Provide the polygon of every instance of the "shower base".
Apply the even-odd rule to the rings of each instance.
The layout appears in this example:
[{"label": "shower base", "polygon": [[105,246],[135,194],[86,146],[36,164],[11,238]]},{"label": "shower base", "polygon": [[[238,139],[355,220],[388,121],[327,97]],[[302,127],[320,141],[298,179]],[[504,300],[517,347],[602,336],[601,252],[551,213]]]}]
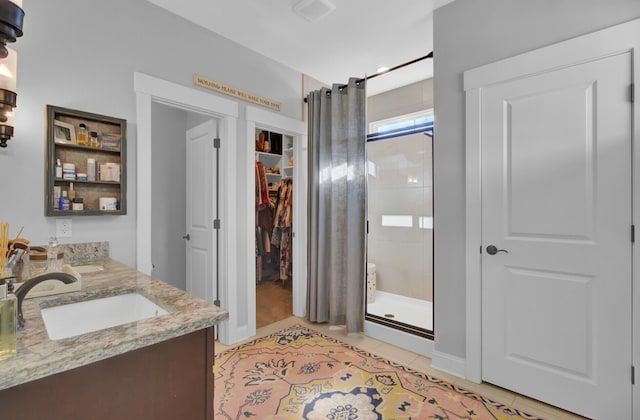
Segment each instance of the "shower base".
[{"label": "shower base", "polygon": [[367,304],[367,313],[414,326],[420,328],[433,331],[432,302],[403,296],[377,290],[376,295],[375,302]]}]

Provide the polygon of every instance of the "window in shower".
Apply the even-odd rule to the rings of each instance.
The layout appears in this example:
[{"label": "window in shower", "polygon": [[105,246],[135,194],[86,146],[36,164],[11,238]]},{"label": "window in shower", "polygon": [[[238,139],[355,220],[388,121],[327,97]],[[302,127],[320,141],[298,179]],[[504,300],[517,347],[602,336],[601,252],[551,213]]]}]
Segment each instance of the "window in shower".
[{"label": "window in shower", "polygon": [[400,117],[371,123],[367,140],[368,182],[367,294],[366,319],[433,339],[433,206],[432,155],[433,111],[429,110]]}]

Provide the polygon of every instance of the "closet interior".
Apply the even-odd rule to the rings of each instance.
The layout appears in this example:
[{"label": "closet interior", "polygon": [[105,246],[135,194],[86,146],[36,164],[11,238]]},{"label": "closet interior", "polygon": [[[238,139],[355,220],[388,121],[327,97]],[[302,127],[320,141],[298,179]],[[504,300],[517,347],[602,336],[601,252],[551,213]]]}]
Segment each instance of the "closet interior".
[{"label": "closet interior", "polygon": [[[287,317],[291,315],[292,295],[292,243],[293,161],[293,136],[262,129],[256,129],[255,138],[255,171],[256,253],[257,325],[278,321],[272,317]],[[264,306],[263,301],[269,308],[269,314],[264,314]],[[274,311],[281,311],[281,315],[273,314]],[[265,316],[270,319],[259,319]]]}]

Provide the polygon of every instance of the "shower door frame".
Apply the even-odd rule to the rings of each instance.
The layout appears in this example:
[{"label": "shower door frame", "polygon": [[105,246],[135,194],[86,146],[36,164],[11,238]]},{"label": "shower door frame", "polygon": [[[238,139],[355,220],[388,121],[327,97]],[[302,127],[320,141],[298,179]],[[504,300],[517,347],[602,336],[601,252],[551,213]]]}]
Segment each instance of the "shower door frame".
[{"label": "shower door frame", "polygon": [[[368,313],[368,302],[365,300],[365,321],[369,321],[410,334],[430,340],[434,340],[435,326],[435,318],[434,301],[432,297],[432,306],[431,310],[432,322],[432,329],[430,330],[384,317]],[[414,125],[403,129],[393,130],[382,134],[381,138],[372,138],[381,133],[371,133],[367,134],[366,142],[382,141],[393,138],[401,137],[406,135],[423,133],[432,138],[431,149],[431,159],[432,163],[431,168],[432,190],[432,217],[434,217],[433,210],[433,201],[434,197],[433,190],[433,162],[434,158],[433,151],[433,123],[423,125]],[[432,249],[431,253],[432,263],[432,296],[435,296],[434,265],[434,242],[435,229],[432,227]],[[433,108],[427,110],[399,116],[391,119],[401,121],[401,117],[418,116],[433,116]],[[366,235],[365,239],[367,246],[367,252],[365,256],[365,264],[368,263],[369,220],[368,213],[368,209],[369,203],[368,198],[368,173],[367,176],[367,218]],[[381,121],[375,121],[369,124],[370,128]],[[365,284],[365,294],[369,293]],[[430,130],[431,135],[427,134]]]}]

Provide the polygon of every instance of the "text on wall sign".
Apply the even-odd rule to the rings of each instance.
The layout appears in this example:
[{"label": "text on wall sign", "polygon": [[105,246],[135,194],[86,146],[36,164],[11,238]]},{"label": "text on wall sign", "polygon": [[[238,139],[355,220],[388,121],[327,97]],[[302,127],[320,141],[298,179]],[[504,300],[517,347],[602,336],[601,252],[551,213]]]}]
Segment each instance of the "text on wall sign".
[{"label": "text on wall sign", "polygon": [[198,86],[221,93],[263,106],[277,111],[281,111],[281,105],[280,103],[267,98],[256,95],[238,88],[232,87],[196,74],[195,73],[193,79],[194,85]]}]

